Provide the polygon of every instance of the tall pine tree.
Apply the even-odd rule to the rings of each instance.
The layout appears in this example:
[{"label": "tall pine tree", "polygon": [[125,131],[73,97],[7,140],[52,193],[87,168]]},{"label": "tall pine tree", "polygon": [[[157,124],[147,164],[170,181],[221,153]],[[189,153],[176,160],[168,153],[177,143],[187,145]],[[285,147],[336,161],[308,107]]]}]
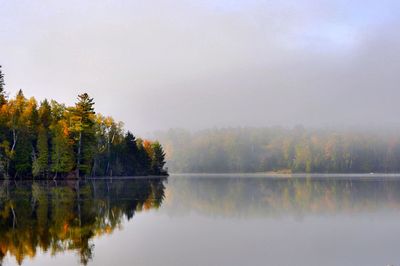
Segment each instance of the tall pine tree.
[{"label": "tall pine tree", "polygon": [[76,107],[71,109],[72,113],[72,132],[74,132],[74,138],[76,142],[75,146],[76,158],[76,175],[78,176],[81,174],[87,175],[91,173],[92,164],[96,149],[95,122],[94,100],[86,93],[78,95],[78,101],[75,106]]}]

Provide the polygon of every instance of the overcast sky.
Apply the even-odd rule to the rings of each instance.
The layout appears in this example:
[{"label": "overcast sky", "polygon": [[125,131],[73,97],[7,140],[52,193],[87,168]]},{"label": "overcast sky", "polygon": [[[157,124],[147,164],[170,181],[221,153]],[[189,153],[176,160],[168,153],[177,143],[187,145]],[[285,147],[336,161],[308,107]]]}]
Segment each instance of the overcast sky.
[{"label": "overcast sky", "polygon": [[0,0],[0,63],[6,76],[6,88],[13,96],[20,87],[27,96],[34,96],[40,100],[48,97],[72,105],[78,93],[87,92],[95,98],[97,111],[125,122],[126,127],[141,134],[155,130],[176,127],[199,129],[210,127],[291,125],[320,126],[375,125],[400,124],[400,1],[337,0],[325,1],[289,0],[285,1],[221,0],[206,0],[80,1],[12,1]]}]

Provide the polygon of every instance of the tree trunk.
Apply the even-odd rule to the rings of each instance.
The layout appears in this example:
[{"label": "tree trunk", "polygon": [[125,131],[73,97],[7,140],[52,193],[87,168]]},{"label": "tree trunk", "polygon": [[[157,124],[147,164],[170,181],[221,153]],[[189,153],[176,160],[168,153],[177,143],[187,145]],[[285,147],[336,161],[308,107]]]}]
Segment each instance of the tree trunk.
[{"label": "tree trunk", "polygon": [[13,144],[11,150],[11,152],[13,152],[15,148],[18,137],[18,134],[17,134],[15,129],[11,130],[13,131]]},{"label": "tree trunk", "polygon": [[82,132],[80,130],[79,135],[78,149],[77,158],[76,175],[77,178],[79,178],[80,165],[81,149]]}]

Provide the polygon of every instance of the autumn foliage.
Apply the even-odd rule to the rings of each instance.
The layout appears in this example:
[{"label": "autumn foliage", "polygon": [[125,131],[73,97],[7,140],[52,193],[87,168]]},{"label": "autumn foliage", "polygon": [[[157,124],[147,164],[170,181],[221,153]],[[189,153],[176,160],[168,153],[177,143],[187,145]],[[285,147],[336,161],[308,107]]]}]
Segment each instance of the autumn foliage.
[{"label": "autumn foliage", "polygon": [[132,133],[125,131],[121,122],[117,122],[112,118],[97,114],[94,109],[94,100],[86,93],[80,94],[75,105],[70,107],[52,100],[44,100],[39,104],[35,98],[26,98],[21,89],[15,97],[8,99],[4,90],[4,79],[0,69],[0,176],[16,178],[39,177],[46,177],[56,178],[60,176],[124,176],[145,175],[167,175],[164,169],[165,155],[160,143],[135,138]]}]

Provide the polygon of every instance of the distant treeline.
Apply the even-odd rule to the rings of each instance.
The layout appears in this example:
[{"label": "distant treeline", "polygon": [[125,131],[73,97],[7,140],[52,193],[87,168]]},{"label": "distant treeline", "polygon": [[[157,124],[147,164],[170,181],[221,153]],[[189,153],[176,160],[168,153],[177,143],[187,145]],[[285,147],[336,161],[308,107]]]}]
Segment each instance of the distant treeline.
[{"label": "distant treeline", "polygon": [[26,99],[21,89],[15,98],[8,99],[4,90],[4,78],[0,67],[0,177],[17,177],[21,178],[34,177],[79,176],[163,175],[167,174],[163,167],[165,163],[164,159],[165,155],[162,147],[159,143],[135,138],[132,133],[124,131],[122,122],[117,123],[110,117],[105,117],[94,112],[94,100],[87,93],[80,94],[74,107],[68,107],[53,100],[51,101],[45,100],[38,104],[35,98]]},{"label": "distant treeline", "polygon": [[308,130],[300,126],[291,129],[279,128],[233,128],[206,130],[193,133],[183,130],[172,130],[165,132],[157,132],[157,137],[164,146],[166,150],[169,169],[173,172],[199,173],[204,172],[212,173],[229,172],[265,172],[274,171],[320,173],[358,173],[381,172],[385,173],[400,172],[400,132],[393,130],[389,132],[381,132],[370,130],[363,131],[359,129],[355,130]]}]

